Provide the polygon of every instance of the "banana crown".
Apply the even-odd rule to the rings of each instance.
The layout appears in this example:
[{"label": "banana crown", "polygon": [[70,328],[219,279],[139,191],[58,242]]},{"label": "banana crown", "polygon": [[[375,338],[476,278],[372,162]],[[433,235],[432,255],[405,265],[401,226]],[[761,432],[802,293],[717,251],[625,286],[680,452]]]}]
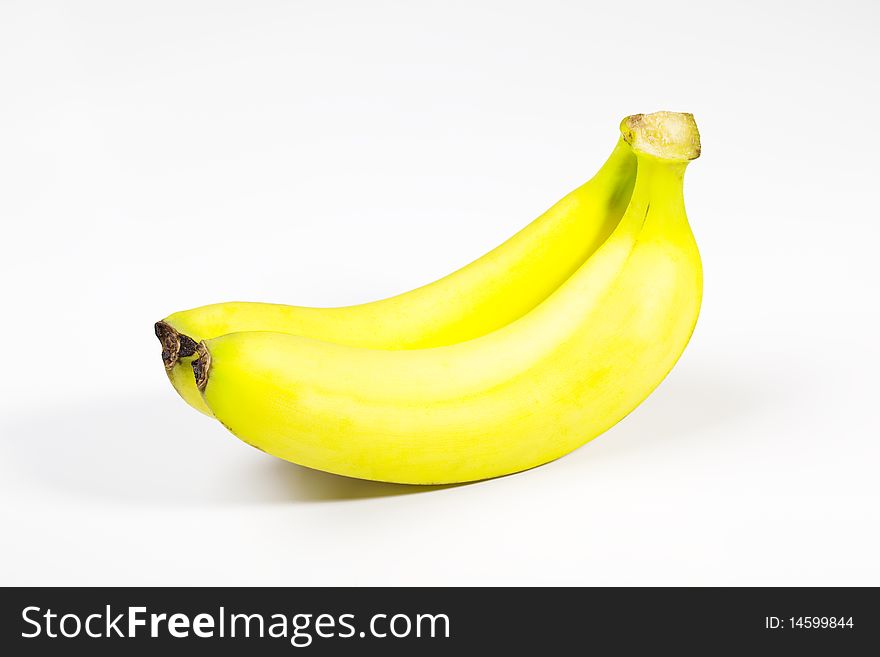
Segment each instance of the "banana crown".
[{"label": "banana crown", "polygon": [[692,114],[666,111],[660,111],[648,114],[636,114],[625,118],[621,123],[620,129],[623,139],[637,152],[668,160],[689,161],[699,157],[701,149],[699,132]]}]

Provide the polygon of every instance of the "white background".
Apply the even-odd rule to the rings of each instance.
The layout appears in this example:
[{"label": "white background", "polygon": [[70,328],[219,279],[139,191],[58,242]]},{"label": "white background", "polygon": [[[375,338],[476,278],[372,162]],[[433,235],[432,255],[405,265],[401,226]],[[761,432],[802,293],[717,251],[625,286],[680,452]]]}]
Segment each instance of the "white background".
[{"label": "white background", "polygon": [[[871,584],[880,585],[878,380],[878,127],[876,2],[581,2],[11,2],[0,1],[0,273],[3,289],[0,472],[0,584]],[[333,306],[383,297],[438,278],[502,241],[595,171],[613,146],[622,116],[658,109],[692,111],[702,130],[704,156],[689,167],[686,202],[705,265],[705,304],[693,341],[667,382],[623,423],[564,459],[526,473],[471,485],[429,489],[361,482],[310,471],[255,451],[182,403],[167,383],[151,324],[175,310],[232,298]]]}]

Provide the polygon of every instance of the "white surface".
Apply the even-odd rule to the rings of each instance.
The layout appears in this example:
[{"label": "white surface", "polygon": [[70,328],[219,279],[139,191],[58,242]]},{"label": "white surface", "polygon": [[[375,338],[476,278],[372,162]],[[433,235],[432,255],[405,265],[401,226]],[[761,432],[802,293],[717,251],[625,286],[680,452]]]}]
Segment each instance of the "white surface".
[{"label": "white surface", "polygon": [[[610,3],[590,9],[585,3],[95,2],[3,2],[0,6],[0,262],[4,299],[0,433],[0,584],[880,584],[878,378],[877,152],[878,3]],[[616,428],[557,463],[496,481],[432,490],[359,482],[305,470],[254,451],[180,402],[166,381],[151,323],[174,310],[230,298],[333,305],[378,298],[435,279],[500,242],[594,172],[613,145],[620,117],[657,108],[694,111],[703,133],[704,156],[688,170],[688,211],[703,254],[706,282],[704,309],[692,345],[662,388]]]}]

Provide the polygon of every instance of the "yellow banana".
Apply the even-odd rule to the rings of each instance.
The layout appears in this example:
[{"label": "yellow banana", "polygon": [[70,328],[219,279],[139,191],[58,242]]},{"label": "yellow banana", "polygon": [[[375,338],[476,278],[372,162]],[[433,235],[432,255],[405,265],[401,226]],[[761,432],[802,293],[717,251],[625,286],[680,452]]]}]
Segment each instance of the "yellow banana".
[{"label": "yellow banana", "polygon": [[688,161],[699,156],[699,135],[692,115],[664,112],[625,118],[620,129],[637,156],[637,176],[630,203],[621,221],[598,251],[541,304],[517,320],[487,335],[449,346],[407,351],[374,350],[273,332],[236,333],[202,341],[193,364],[195,380],[213,414],[237,437],[264,451],[305,466],[359,478],[418,484],[459,482],[499,476],[536,466],[564,455],[612,426],[637,406],[666,376],[685,348],[696,322],[701,301],[702,273],[699,254],[685,214],[682,179]]},{"label": "yellow banana", "polygon": [[438,281],[394,297],[370,303],[338,308],[314,308],[262,303],[233,302],[210,305],[175,313],[155,325],[156,333],[162,343],[166,371],[175,389],[192,406],[210,415],[194,384],[190,363],[197,341],[233,332],[264,330],[290,333],[349,345],[381,349],[414,349],[451,344],[489,333],[528,312],[561,285],[609,235],[625,210],[634,183],[636,164],[630,148],[621,139],[606,162],[592,179],[572,192],[513,237],[472,263]]}]

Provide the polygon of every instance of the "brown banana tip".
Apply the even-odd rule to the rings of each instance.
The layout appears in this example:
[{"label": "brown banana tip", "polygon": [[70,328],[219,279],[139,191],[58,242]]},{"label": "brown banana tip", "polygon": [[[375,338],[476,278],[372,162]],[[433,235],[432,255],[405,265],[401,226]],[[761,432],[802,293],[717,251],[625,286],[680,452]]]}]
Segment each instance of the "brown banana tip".
[{"label": "brown banana tip", "polygon": [[197,357],[193,360],[192,365],[195,380],[198,390],[203,392],[207,386],[211,365],[211,356],[204,342],[197,344],[196,351]]},{"label": "brown banana tip", "polygon": [[166,370],[171,370],[180,358],[192,356],[195,352],[198,344],[193,339],[186,335],[179,332],[167,323],[163,321],[155,322],[154,329],[155,333],[161,344],[162,348],[162,359]]}]

